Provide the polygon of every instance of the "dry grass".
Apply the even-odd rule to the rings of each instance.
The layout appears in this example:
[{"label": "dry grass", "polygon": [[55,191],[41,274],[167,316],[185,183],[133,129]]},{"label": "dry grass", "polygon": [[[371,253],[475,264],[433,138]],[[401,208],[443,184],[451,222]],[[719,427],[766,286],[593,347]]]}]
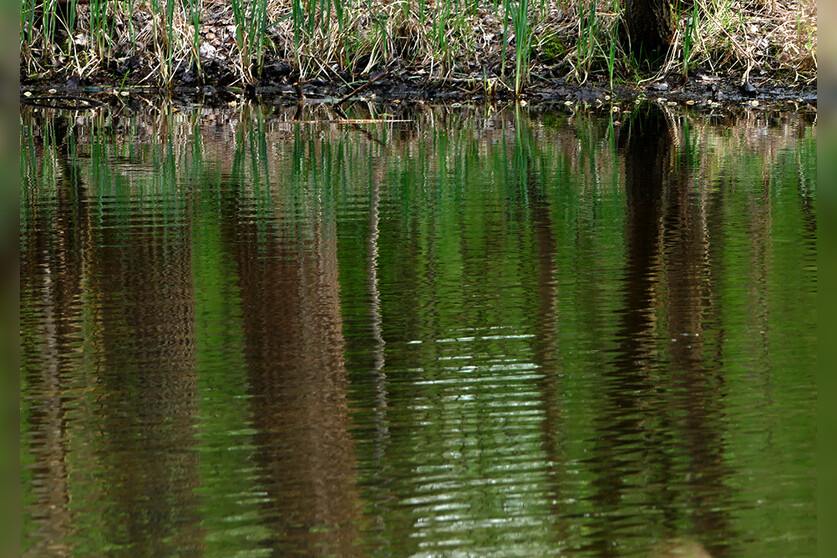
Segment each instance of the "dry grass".
[{"label": "dry grass", "polygon": [[[506,9],[519,4],[501,0],[277,0],[239,0],[249,22],[255,6],[263,8],[267,27],[246,29],[235,18],[229,0],[174,0],[172,12],[166,12],[166,0],[119,0],[105,3],[106,24],[91,17],[94,5],[79,5],[77,19],[70,33],[49,32],[48,26],[33,25],[32,8],[41,9],[41,0],[22,0],[21,71],[32,80],[69,76],[120,79],[130,71],[130,82],[170,84],[214,67],[230,68],[239,83],[258,83],[262,66],[284,59],[304,78],[319,77],[333,80],[344,71],[357,77],[398,60],[420,75],[446,78],[464,74],[484,81],[487,87],[509,87],[514,65],[514,33]],[[683,14],[672,50],[659,68],[661,74],[701,67],[719,74],[732,71],[763,72],[795,81],[814,82],[817,69],[817,10],[815,0],[697,0],[700,10],[691,28],[688,14]],[[634,82],[650,78],[653,74],[632,59],[617,42],[621,14],[616,0],[598,0],[594,10],[581,0],[533,0],[528,9],[532,37],[528,73],[559,75],[585,81],[592,76]],[[199,8],[200,18],[197,37],[191,14]],[[48,11],[55,2],[47,0]]]}]

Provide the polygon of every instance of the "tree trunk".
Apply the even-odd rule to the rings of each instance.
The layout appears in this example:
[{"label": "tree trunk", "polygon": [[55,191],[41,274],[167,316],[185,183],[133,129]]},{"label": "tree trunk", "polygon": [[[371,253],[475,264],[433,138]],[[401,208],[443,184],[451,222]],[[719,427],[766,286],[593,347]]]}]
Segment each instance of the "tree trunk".
[{"label": "tree trunk", "polygon": [[676,29],[676,14],[673,5],[667,0],[627,0],[625,6],[625,22],[631,51],[640,60],[649,60],[666,55],[673,41]]}]

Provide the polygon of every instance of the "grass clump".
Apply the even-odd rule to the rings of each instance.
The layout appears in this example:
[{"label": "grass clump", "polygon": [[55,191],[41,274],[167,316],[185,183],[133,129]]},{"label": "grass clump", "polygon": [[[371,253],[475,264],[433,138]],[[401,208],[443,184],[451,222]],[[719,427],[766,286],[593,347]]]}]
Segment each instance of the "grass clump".
[{"label": "grass clump", "polygon": [[300,78],[347,79],[391,66],[395,63],[429,79],[449,80],[469,77],[520,96],[533,75],[548,75],[584,82],[592,79],[612,86],[620,81],[634,83],[677,71],[686,77],[697,67],[714,73],[762,71],[809,83],[817,78],[817,12],[814,0],[696,0],[677,14],[677,30],[667,55],[652,68],[627,51],[623,38],[623,4],[618,0],[21,0],[20,68],[25,82],[66,76],[169,86],[178,83],[260,84],[265,81],[265,68],[282,62],[291,66],[290,74]]}]

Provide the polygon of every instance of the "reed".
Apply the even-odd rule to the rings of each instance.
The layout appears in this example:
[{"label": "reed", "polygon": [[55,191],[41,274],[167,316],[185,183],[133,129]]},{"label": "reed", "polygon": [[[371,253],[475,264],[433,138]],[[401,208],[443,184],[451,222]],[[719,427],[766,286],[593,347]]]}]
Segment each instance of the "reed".
[{"label": "reed", "polygon": [[[201,26],[202,0],[187,0],[190,18],[189,19],[193,29],[191,48],[193,65],[199,76],[201,73],[200,52],[201,38],[200,34]],[[133,3],[133,0],[128,1]]]},{"label": "reed", "polygon": [[245,0],[230,0],[236,29],[235,34],[235,39],[238,51],[239,67],[240,74],[244,81],[251,84],[256,82],[263,66],[265,49],[267,41],[267,0],[253,0],[249,2]]},{"label": "reed", "polygon": [[698,8],[696,4],[690,13],[685,25],[685,29],[683,33],[683,47],[682,51],[683,55],[682,60],[682,72],[684,77],[688,77],[689,69],[689,64],[691,57],[694,35],[698,19]]},{"label": "reed", "polygon": [[529,69],[529,59],[532,37],[532,28],[529,21],[529,0],[504,0],[505,12],[511,17],[512,28],[514,32],[515,53],[514,95],[518,98],[521,94],[527,80]]},{"label": "reed", "polygon": [[[187,66],[203,76],[202,47],[207,35],[216,35],[206,53],[233,68],[240,83],[259,84],[266,60],[289,59],[299,76],[334,78],[336,70],[346,70],[355,75],[376,71],[399,57],[407,64],[425,67],[434,79],[448,79],[455,72],[485,83],[500,84],[517,96],[522,96],[534,68],[545,63],[542,48],[549,40],[562,46],[551,50],[549,65],[564,68],[565,76],[583,82],[593,77],[613,86],[619,80],[646,80],[648,75],[618,40],[622,8],[618,0],[425,0],[71,0],[66,10],[57,0],[20,0],[20,63],[22,74],[34,80],[71,73],[83,78],[119,66],[129,56],[140,60],[142,69],[130,78],[172,85]],[[678,20],[677,42],[660,72],[678,71],[686,75],[693,67],[706,66],[717,72],[741,70],[750,67],[786,72],[808,82],[817,76],[816,4],[811,0],[788,0],[782,4],[756,0],[694,0]],[[226,39],[227,28],[234,29],[232,49]]]}]

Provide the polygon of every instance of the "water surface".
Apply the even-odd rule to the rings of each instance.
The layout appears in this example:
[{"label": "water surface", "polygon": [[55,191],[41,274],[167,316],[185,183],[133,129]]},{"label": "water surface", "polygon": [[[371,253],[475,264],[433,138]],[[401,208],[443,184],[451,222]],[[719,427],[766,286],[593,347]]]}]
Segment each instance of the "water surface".
[{"label": "water surface", "polygon": [[[246,105],[224,109],[168,108],[143,115],[25,110],[21,115],[21,542],[25,555],[386,556],[663,556],[678,546],[713,556],[811,556],[815,553],[816,127],[802,116],[751,112],[739,118],[677,115],[653,104],[629,114],[531,113],[522,110],[391,108],[404,123],[300,124],[284,109]],[[373,118],[375,107],[353,107],[357,118]]]}]

